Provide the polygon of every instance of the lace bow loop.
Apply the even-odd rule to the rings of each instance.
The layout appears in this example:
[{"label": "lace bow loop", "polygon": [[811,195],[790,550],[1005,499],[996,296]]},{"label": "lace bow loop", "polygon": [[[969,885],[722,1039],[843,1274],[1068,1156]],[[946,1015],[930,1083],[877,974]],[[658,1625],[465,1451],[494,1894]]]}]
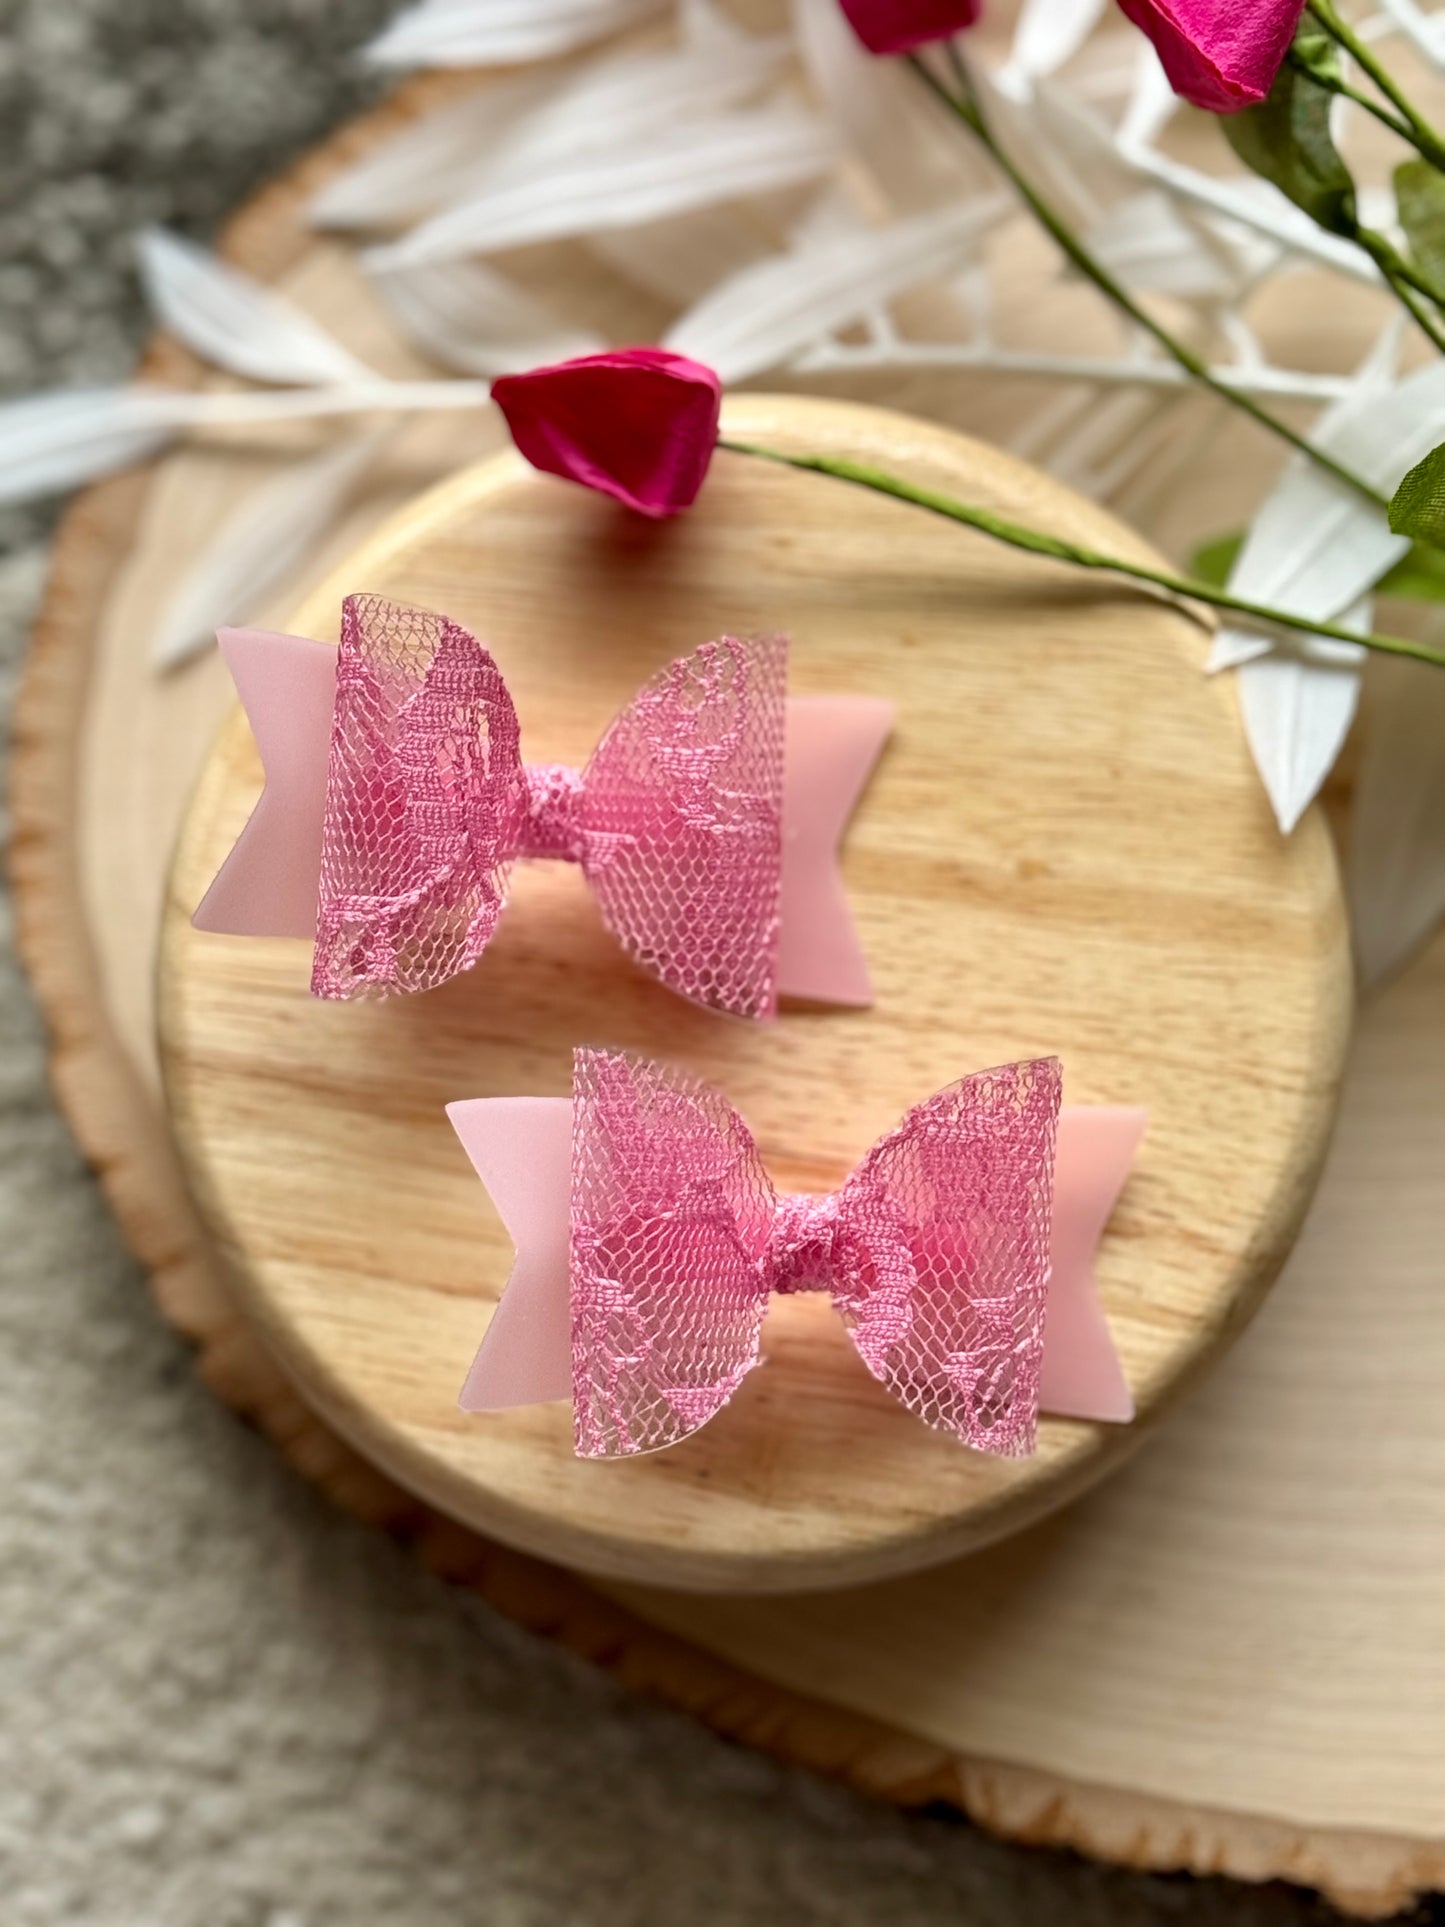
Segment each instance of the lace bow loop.
[{"label": "lace bow loop", "polygon": [[748,640],[727,636],[706,644],[662,669],[616,718],[587,766],[584,778],[585,867],[605,920],[628,954],[671,989],[703,1006],[758,1020],[775,1015],[781,903],[787,642],[780,635]]},{"label": "lace bow loop", "polygon": [[470,633],[444,616],[360,594],[344,602],[327,781],[312,993],[332,999],[430,989],[475,963],[492,937],[503,906],[508,868],[518,849],[524,799],[517,713],[496,664]]},{"label": "lace bow loop", "polygon": [[920,1104],[869,1152],[840,1192],[839,1212],[858,1257],[832,1284],[833,1299],[866,1366],[902,1404],[925,1422],[995,1456],[1026,1456],[1035,1446],[1050,1269],[1054,1179],[1063,1072],[1057,1058],[1013,1063],[966,1078]]},{"label": "lace bow loop", "polygon": [[653,1451],[677,1443],[715,1416],[756,1362],[768,1291],[761,1266],[774,1209],[774,1192],[745,1123],[717,1091],[666,1066],[605,1052],[580,1050],[574,1054],[570,1249],[574,1434],[579,1456],[602,1457]]}]

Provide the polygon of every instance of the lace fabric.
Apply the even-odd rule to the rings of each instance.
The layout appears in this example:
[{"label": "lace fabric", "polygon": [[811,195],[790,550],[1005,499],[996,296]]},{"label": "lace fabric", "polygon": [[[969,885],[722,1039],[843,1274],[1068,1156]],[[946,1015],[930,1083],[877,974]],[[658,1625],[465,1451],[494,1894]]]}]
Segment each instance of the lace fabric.
[{"label": "lace fabric", "polygon": [[335,999],[429,989],[474,964],[495,932],[522,817],[518,718],[496,665],[465,629],[442,616],[368,596],[351,596],[343,604],[311,989],[316,996]]},{"label": "lace fabric", "polygon": [[584,864],[607,924],[637,964],[695,1003],[756,1020],[774,1016],[780,915],[787,643],[779,636],[746,641],[724,636],[663,668],[615,720],[588,764],[583,781]]},{"label": "lace fabric", "polygon": [[671,1068],[604,1052],[579,1051],[574,1061],[571,1281],[575,1444],[581,1457],[618,1456],[657,1450],[678,1442],[716,1415],[758,1360],[762,1320],[771,1291],[828,1290],[868,1368],[923,1422],[994,1455],[1025,1456],[1035,1442],[1048,1277],[1054,1155],[1062,1076],[1056,1059],[1010,1065],[966,1079],[919,1105],[867,1155],[837,1193],[824,1197],[777,1197],[744,1122],[719,1093]]},{"label": "lace fabric", "polygon": [[337,999],[429,989],[474,965],[491,939],[504,906],[509,865],[518,858],[553,858],[581,863],[607,922],[627,953],[670,988],[708,1007],[755,1019],[775,1011],[781,881],[786,642],[722,638],[667,666],[617,717],[584,771],[522,765],[516,712],[494,660],[470,633],[445,617],[357,595],[344,603],[329,765],[312,991]]}]

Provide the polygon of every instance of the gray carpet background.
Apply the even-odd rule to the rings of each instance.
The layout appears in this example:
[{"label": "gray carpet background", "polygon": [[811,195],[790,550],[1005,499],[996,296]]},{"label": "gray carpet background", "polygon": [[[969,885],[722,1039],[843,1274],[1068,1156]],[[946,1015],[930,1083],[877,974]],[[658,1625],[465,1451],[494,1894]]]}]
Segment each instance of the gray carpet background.
[{"label": "gray carpet background", "polygon": [[[753,1927],[753,1923],[901,1923],[904,1927],[1307,1926],[1336,1918],[1307,1895],[1125,1874],[997,1843],[949,1815],[904,1816],[730,1746],[681,1718],[625,1696],[606,1678],[430,1578],[392,1543],[338,1515],[194,1382],[187,1351],[161,1323],[47,1094],[42,1029],[11,953],[7,904],[0,957],[0,1927]],[[394,8],[385,0],[0,0],[0,391],[109,379],[126,372],[145,333],[128,237],[154,219],[202,236],[252,187],[363,102],[371,85],[347,54]],[[51,507],[0,510],[0,657],[6,713],[40,587]]]}]

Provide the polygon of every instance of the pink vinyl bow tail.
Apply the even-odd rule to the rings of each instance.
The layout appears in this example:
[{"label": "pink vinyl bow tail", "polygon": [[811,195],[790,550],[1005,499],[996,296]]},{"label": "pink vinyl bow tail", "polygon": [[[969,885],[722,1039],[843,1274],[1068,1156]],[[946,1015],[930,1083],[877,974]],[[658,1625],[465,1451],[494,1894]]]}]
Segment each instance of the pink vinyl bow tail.
[{"label": "pink vinyl bow tail", "polygon": [[1049,1269],[1052,1185],[1061,1078],[1056,1059],[1016,1064],[966,1079],[922,1103],[874,1147],[837,1193],[821,1198],[776,1196],[744,1122],[717,1092],[668,1068],[617,1055],[581,1050],[574,1060],[570,1254],[574,1420],[577,1453],[591,1458],[645,1452],[675,1444],[715,1415],[758,1361],[761,1325],[771,1291],[827,1290],[867,1368],[922,1421],[980,1450],[1011,1457],[1033,1450]]}]

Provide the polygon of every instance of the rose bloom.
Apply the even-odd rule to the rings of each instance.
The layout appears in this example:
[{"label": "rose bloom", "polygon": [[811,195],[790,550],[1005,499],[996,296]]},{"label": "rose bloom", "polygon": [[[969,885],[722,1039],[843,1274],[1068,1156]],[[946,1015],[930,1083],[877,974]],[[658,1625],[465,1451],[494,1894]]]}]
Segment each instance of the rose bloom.
[{"label": "rose bloom", "polygon": [[1304,7],[1304,0],[1118,0],[1122,10],[1152,41],[1174,91],[1192,104],[1216,113],[1235,112],[1259,102],[1268,94],[1291,43]]},{"label": "rose bloom", "polygon": [[495,380],[491,390],[520,452],[534,467],[610,495],[638,513],[658,519],[689,508],[701,488],[716,444],[721,401],[721,380],[712,368],[658,348],[629,348],[584,357]]},{"label": "rose bloom", "polygon": [[875,55],[904,53],[929,42],[944,39],[973,25],[979,16],[983,0],[840,0],[842,11],[864,46]]}]

